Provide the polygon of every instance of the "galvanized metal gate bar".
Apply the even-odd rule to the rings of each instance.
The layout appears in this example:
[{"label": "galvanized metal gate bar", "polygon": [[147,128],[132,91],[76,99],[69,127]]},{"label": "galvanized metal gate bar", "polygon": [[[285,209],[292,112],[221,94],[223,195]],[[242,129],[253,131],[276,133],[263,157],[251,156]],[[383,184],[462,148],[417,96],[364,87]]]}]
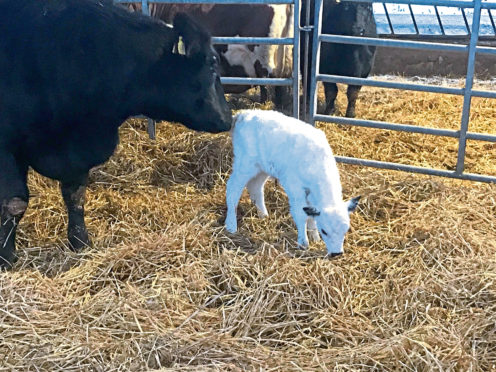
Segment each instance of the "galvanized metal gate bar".
[{"label": "galvanized metal gate bar", "polygon": [[[445,43],[400,40],[384,39],[380,39],[364,37],[340,35],[332,35],[326,34],[321,36],[321,42],[333,42],[345,44],[373,45],[377,46],[403,48],[410,49],[416,49],[458,52],[468,52],[470,46],[466,45],[451,44]],[[496,55],[496,48],[492,47],[487,47],[477,46],[476,49],[477,53],[482,54]]]},{"label": "galvanized metal gate bar", "polygon": [[468,130],[470,110],[471,103],[473,82],[474,78],[476,49],[479,33],[481,10],[481,4],[482,0],[475,0],[472,24],[472,31],[469,46],[467,70],[466,76],[464,100],[463,104],[461,124],[459,143],[458,156],[456,168],[456,174],[462,174],[464,170],[464,164],[466,148],[466,134]]},{"label": "galvanized metal gate bar", "polygon": [[[299,92],[300,78],[299,74],[300,42],[299,26],[300,22],[300,0],[141,0],[142,12],[147,15],[150,15],[149,8],[149,4],[165,4],[169,3],[178,4],[208,3],[215,4],[282,4],[293,5],[293,38],[247,37],[213,37],[211,41],[215,44],[250,44],[293,45],[293,65],[291,78],[251,78],[221,77],[222,84],[241,85],[267,85],[292,86],[293,93],[292,97],[293,116],[299,117]],[[155,139],[155,122],[149,118],[148,123],[148,132],[151,138]],[[124,4],[139,3],[139,0],[114,0],[114,3]]]},{"label": "galvanized metal gate bar", "polygon": [[[408,24],[402,16],[406,15],[402,11],[391,14],[386,5],[382,2],[376,2],[376,4],[381,4],[384,12],[374,11],[375,16],[385,17],[389,31],[385,31],[383,27],[385,26],[384,21],[378,22],[378,31],[379,35],[386,35],[393,36],[397,38],[408,38],[413,35],[422,36],[458,37],[467,35],[470,36],[471,32],[471,28],[467,17],[466,8],[461,8],[459,15],[463,24],[465,33],[459,33],[458,30],[454,33],[448,33],[447,29],[449,25],[445,25],[438,5],[433,5],[436,19],[436,23],[439,28],[440,35],[432,31],[429,27],[429,31],[423,30],[419,27],[417,16],[431,16],[424,13],[419,14],[414,11],[411,4],[407,4],[408,13],[411,19],[411,26],[408,31],[404,30],[400,33],[397,33],[394,28],[396,26],[401,27],[408,26]],[[492,40],[496,38],[496,25],[491,10],[487,8],[492,6],[488,5],[483,9],[487,11],[487,17],[489,20],[490,32],[479,36],[484,36],[486,40]],[[398,16],[402,17],[402,21],[398,23],[393,21],[391,16]],[[480,29],[482,32],[482,23]],[[395,0],[394,4],[398,4]],[[481,23],[482,19],[482,15],[481,13]],[[450,14],[451,16],[455,14]]]},{"label": "galvanized metal gate bar", "polygon": [[[472,29],[470,41],[468,46],[439,43],[433,43],[399,40],[388,40],[371,38],[336,35],[323,35],[321,26],[323,0],[315,0],[315,7],[314,20],[315,29],[313,41],[313,62],[311,70],[310,99],[310,121],[313,125],[316,120],[364,127],[457,138],[459,142],[456,167],[455,171],[414,166],[403,164],[348,157],[335,157],[338,161],[347,163],[386,169],[396,170],[468,180],[496,183],[496,176],[468,173],[464,172],[465,153],[467,140],[474,140],[496,142],[496,135],[468,132],[471,98],[476,97],[496,98],[496,91],[473,90],[475,59],[476,53],[496,55],[496,48],[477,46],[482,9],[496,9],[496,2],[487,3],[480,0],[440,1],[430,0],[382,0],[383,3],[431,5],[466,8],[473,8]],[[466,79],[464,88],[453,88],[430,85],[392,82],[322,74],[319,73],[320,55],[320,46],[322,42],[329,42],[366,45],[446,51],[466,52],[468,56]],[[463,95],[464,99],[462,111],[460,130],[441,129],[375,121],[337,117],[317,114],[317,81],[373,86],[385,88],[402,89],[448,94]],[[352,2],[373,2],[373,0],[341,0]]]}]

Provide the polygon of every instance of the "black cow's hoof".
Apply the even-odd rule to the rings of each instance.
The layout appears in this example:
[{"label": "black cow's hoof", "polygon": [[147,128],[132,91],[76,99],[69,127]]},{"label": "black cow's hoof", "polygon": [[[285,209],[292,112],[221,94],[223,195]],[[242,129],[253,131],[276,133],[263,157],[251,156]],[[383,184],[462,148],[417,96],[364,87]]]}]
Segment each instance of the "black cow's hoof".
[{"label": "black cow's hoof", "polygon": [[71,250],[75,252],[79,252],[84,249],[90,247],[91,247],[91,242],[86,231],[82,231],[77,234],[71,234],[68,238],[70,244],[69,246]]},{"label": "black cow's hoof", "polygon": [[14,264],[17,262],[18,258],[16,254],[12,253],[13,254],[0,254],[0,270],[11,270]]},{"label": "black cow's hoof", "polygon": [[325,258],[327,259],[331,259],[336,258],[343,255],[343,253],[329,253],[331,254],[327,254]]},{"label": "black cow's hoof", "polygon": [[356,114],[354,109],[348,109],[346,112],[345,116],[349,118],[355,118]]},{"label": "black cow's hoof", "polygon": [[69,239],[69,243],[70,243],[69,247],[72,251],[77,252],[79,252],[86,248],[91,247],[91,243],[89,240],[85,241],[81,241],[80,239],[74,238],[73,239]]}]

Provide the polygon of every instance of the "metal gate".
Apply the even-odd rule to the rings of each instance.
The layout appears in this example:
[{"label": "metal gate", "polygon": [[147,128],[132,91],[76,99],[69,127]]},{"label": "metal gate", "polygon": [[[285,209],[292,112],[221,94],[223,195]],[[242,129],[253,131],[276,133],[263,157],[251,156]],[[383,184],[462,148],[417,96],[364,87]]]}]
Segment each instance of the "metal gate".
[{"label": "metal gate", "polygon": [[[292,86],[292,98],[293,116],[299,117],[299,87],[300,83],[299,74],[299,61],[300,39],[299,41],[300,0],[143,0],[139,1],[127,0],[114,0],[114,3],[123,4],[140,3],[144,14],[150,15],[149,8],[149,4],[190,4],[192,3],[205,4],[286,4],[293,5],[293,38],[247,37],[212,37],[212,44],[238,44],[259,45],[263,44],[282,45],[293,45],[293,65],[291,78],[251,78],[221,77],[222,84],[229,85],[259,85]],[[155,138],[155,122],[148,118],[148,132],[151,138]]]},{"label": "metal gate", "polygon": [[[496,9],[496,3],[476,0],[384,0],[379,2],[397,4],[434,5],[446,7],[473,8],[472,29],[468,45],[458,45],[442,43],[399,40],[390,40],[362,37],[322,34],[322,10],[323,0],[315,0],[314,24],[316,28],[313,37],[310,101],[310,120],[313,125],[316,120],[326,122],[381,129],[456,138],[458,139],[458,148],[456,168],[454,171],[422,167],[350,157],[335,156],[338,162],[394,170],[398,170],[417,173],[476,181],[496,183],[496,177],[492,176],[468,173],[464,172],[466,144],[468,140],[496,142],[496,136],[468,131],[471,101],[472,97],[496,98],[496,92],[473,89],[475,59],[476,53],[483,54],[496,55],[496,48],[477,46],[482,9]],[[336,43],[380,46],[389,47],[461,52],[468,53],[468,62],[464,88],[458,88],[408,83],[402,83],[320,74],[319,69],[320,43]],[[455,130],[429,128],[412,125],[320,115],[316,113],[317,105],[317,85],[318,81],[348,84],[438,93],[463,96],[463,103],[460,130]],[[375,2],[372,0],[341,0],[352,2]]]}]

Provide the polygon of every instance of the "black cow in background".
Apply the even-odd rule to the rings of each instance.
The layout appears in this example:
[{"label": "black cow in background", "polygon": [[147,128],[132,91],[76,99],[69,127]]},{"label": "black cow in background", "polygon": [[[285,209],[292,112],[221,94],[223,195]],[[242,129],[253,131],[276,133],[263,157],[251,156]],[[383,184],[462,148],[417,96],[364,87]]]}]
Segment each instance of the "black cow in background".
[{"label": "black cow in background", "polygon": [[[113,5],[110,0],[0,0],[0,156],[0,267],[10,267],[15,260],[15,238],[17,225],[27,208],[29,195],[26,181],[28,166],[45,176],[60,181],[61,191],[69,214],[68,237],[72,248],[77,250],[90,243],[84,220],[84,202],[88,173],[91,168],[104,162],[111,156],[118,142],[118,127],[130,116],[142,114],[158,120],[178,121],[192,129],[213,132],[230,130],[232,118],[219,78],[216,53],[207,32],[186,16],[176,15],[173,28],[160,22]],[[184,55],[174,51],[181,49],[176,46],[181,36],[184,44]]]},{"label": "black cow in background", "polygon": [[[330,0],[323,0],[322,33],[353,36],[377,37],[376,25],[371,3],[360,3]],[[372,46],[330,43],[321,43],[320,73],[326,74],[365,78],[369,75],[374,62],[376,48]],[[335,101],[338,91],[336,83],[323,83],[325,92],[325,104],[324,115],[334,114],[335,109]],[[347,91],[348,104],[346,112],[347,117],[355,117],[355,105],[361,86],[357,85],[349,85]],[[304,36],[302,33],[301,42],[301,64],[303,72],[303,62],[305,53]],[[304,20],[307,0],[302,0],[301,19]],[[311,10],[311,23],[313,26],[314,1],[310,0]],[[310,51],[309,52],[309,72],[312,62]],[[310,32],[310,49],[314,32]]]}]

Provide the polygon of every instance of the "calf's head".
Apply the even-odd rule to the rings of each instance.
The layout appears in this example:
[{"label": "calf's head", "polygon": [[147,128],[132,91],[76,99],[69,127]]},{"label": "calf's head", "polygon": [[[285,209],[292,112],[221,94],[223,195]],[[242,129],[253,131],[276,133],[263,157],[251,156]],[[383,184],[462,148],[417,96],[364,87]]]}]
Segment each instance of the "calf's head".
[{"label": "calf's head", "polygon": [[232,115],[224,96],[224,92],[220,80],[218,63],[219,58],[211,42],[211,38],[207,31],[197,24],[185,14],[177,14],[174,20],[174,44],[170,49],[165,51],[158,62],[153,67],[148,76],[149,84],[152,88],[148,96],[157,97],[151,105],[150,116],[155,119],[162,120],[177,121],[194,130],[216,133],[230,130],[232,122]]},{"label": "calf's head", "polygon": [[343,246],[345,235],[349,229],[350,225],[350,220],[349,215],[356,210],[360,196],[358,196],[346,202],[342,201],[335,206],[319,210],[314,207],[304,207],[303,209],[308,216],[315,219],[320,235],[326,246],[328,255],[333,256],[339,255],[343,253]]}]

